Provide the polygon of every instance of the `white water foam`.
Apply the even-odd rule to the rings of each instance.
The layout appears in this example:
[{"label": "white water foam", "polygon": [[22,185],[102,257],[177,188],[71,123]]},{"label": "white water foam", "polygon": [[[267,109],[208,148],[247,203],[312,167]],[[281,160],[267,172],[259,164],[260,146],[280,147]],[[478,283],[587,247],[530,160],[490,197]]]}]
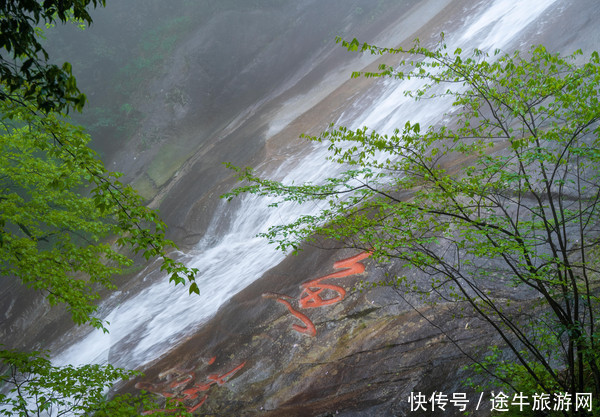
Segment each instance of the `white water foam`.
[{"label": "white water foam", "polygon": [[[197,282],[202,290],[200,296],[188,296],[185,289],[169,285],[168,278],[164,277],[107,313],[106,318],[110,323],[108,335],[95,330],[52,359],[57,364],[110,363],[134,369],[157,359],[212,316],[223,303],[281,261],[284,255],[255,235],[273,225],[291,221],[301,214],[316,213],[320,208],[285,204],[276,209],[268,209],[269,199],[246,196],[241,199],[234,213],[224,204],[217,213],[207,237],[199,245],[198,250],[186,255],[187,264],[203,271]],[[370,93],[368,103],[348,109],[338,121],[352,128],[364,126],[389,134],[396,127],[401,128],[407,120],[425,125],[440,120],[449,109],[450,102],[431,102],[424,100],[416,103],[404,95],[404,91],[418,87],[417,80],[398,82],[388,80],[380,83]],[[447,35],[447,44],[459,46],[464,50],[508,47],[518,34],[550,7],[557,0],[539,0],[524,2],[517,0],[484,1],[479,5],[480,14],[469,17],[456,33]],[[343,168],[324,163],[326,148],[322,146],[313,146],[313,150],[299,159],[285,161],[278,171],[287,173],[282,180],[289,182],[293,180],[319,182]],[[230,221],[226,222],[218,216],[228,216]]]}]

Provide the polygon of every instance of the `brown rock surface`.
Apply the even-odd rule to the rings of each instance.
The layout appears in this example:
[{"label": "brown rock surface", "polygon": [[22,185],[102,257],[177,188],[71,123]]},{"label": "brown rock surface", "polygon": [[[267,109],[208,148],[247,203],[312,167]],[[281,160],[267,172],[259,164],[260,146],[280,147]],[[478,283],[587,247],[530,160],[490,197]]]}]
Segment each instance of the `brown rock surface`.
[{"label": "brown rock surface", "polygon": [[[361,292],[355,288],[359,281],[374,282],[383,279],[386,271],[393,270],[393,266],[380,266],[369,259],[360,261],[366,265],[365,272],[340,278],[332,278],[323,282],[344,287],[347,292],[344,299],[336,303],[315,308],[301,308],[298,302],[301,292],[301,284],[333,272],[333,262],[357,254],[356,250],[327,250],[308,248],[297,256],[291,256],[229,301],[201,330],[147,370],[143,382],[155,384],[153,391],[170,394],[186,400],[186,405],[194,406],[206,395],[206,400],[198,410],[200,415],[213,416],[314,416],[337,415],[385,416],[404,415],[410,410],[408,400],[410,392],[431,395],[434,391],[446,393],[468,392],[460,383],[467,375],[460,369],[469,362],[462,352],[423,317],[442,316],[449,307],[438,306],[434,313],[429,307],[420,306],[418,312],[403,302],[393,288],[383,287]],[[483,329],[476,319],[467,317],[453,320],[447,332],[467,353],[493,343],[493,335]],[[313,337],[292,329],[293,324],[304,325],[284,305],[262,295],[268,292],[289,295],[294,309],[306,315],[315,326],[317,334]],[[186,397],[186,391],[210,382],[210,375],[224,375],[243,363],[243,367],[237,371],[223,385],[213,384],[197,398]],[[185,380],[181,374],[164,372],[170,369],[187,370],[194,378],[173,389],[173,382]],[[445,415],[459,415],[458,408],[449,406]],[[324,292],[322,296],[327,299],[337,294]],[[472,408],[477,397],[470,391]]]},{"label": "brown rock surface", "polygon": [[[461,384],[469,375],[461,369],[471,362],[456,345],[425,318],[442,320],[449,336],[467,353],[480,354],[495,342],[494,335],[474,317],[453,318],[451,305],[438,305],[435,310],[412,299],[418,309],[412,309],[392,287],[381,287],[361,292],[355,288],[359,281],[376,282],[385,278],[385,273],[401,274],[394,264],[382,266],[367,258],[365,272],[325,281],[346,289],[343,301],[311,309],[300,308],[301,284],[334,272],[333,263],[356,254],[357,250],[308,247],[297,256],[290,256],[225,304],[207,323],[166,355],[145,368],[146,376],[120,389],[137,392],[136,385],[183,398],[191,408],[206,399],[195,413],[208,416],[387,416],[412,415],[408,400],[411,393],[468,393],[470,411],[474,409],[479,397]],[[202,86],[187,87],[195,80],[207,81],[208,74],[198,65],[156,81],[146,109],[147,131],[158,129],[164,140],[154,148],[137,152],[144,131],[139,132],[123,154],[114,156],[118,166],[127,167],[130,180],[166,179],[153,184],[154,206],[160,207],[172,230],[172,236],[183,246],[193,246],[204,233],[219,203],[218,197],[233,184],[230,173],[220,166],[224,160],[246,165],[277,162],[302,149],[296,138],[301,132],[317,133],[342,112],[344,105],[369,88],[366,80],[347,81],[349,70],[361,70],[338,54],[327,60],[320,55],[280,56],[271,51],[265,61],[220,85],[219,107],[203,113]],[[599,34],[596,25],[599,9],[592,0],[567,1],[544,16],[549,31],[533,27],[522,38],[526,44],[543,42],[552,49],[569,52],[580,47],[587,51],[598,44]],[[15,285],[3,285],[0,295],[5,309],[0,334],[15,346],[36,346],[58,333],[56,325],[38,318],[48,317],[44,303],[28,308],[23,301],[30,296]],[[394,17],[404,6],[413,13],[404,24],[423,19],[415,29],[406,29],[406,39],[436,35],[450,16],[458,20],[473,2],[454,1],[446,7],[410,8],[412,2],[399,2],[361,33],[375,37],[399,22]],[[280,91],[268,91],[270,100],[250,94],[252,86],[264,93],[272,80],[264,72],[256,85],[250,76],[282,59],[292,62],[285,68],[290,71],[308,56],[319,58],[317,67],[294,73],[299,79],[289,80],[279,74]],[[300,112],[272,137],[267,137],[268,126],[282,116],[279,110],[295,97],[315,92],[323,80],[335,85],[315,104]],[[303,323],[282,303],[262,295],[266,293],[285,294],[290,305],[314,323],[316,334],[313,338],[292,328]],[[175,67],[182,66],[190,49],[196,62],[201,62],[202,52],[195,48],[207,38],[200,31],[174,53]],[[252,19],[266,24],[275,17],[258,13],[251,16],[217,16],[212,24],[217,27],[228,19],[242,23]],[[270,46],[277,53],[295,39],[291,31],[283,41]],[[166,98],[179,100],[165,117]],[[448,405],[444,416],[460,415],[458,408]],[[348,71],[325,78],[338,65]],[[148,173],[150,166],[162,157],[159,170]],[[314,11],[306,12],[301,23],[317,17]],[[165,153],[164,143],[173,141],[174,148]],[[195,96],[196,107],[193,111],[188,96]],[[139,279],[131,281],[127,289],[133,291]],[[487,415],[488,406],[478,411],[477,416]],[[23,327],[31,327],[28,334],[17,334]],[[230,113],[218,113],[235,104]],[[139,156],[135,163],[131,161],[132,152]],[[335,291],[323,296],[335,297]]]}]

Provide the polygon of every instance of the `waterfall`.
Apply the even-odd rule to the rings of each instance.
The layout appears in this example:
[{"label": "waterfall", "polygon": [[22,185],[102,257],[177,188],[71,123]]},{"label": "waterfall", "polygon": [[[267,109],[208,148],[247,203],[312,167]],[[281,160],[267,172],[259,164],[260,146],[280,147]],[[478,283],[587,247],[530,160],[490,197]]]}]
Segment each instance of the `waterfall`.
[{"label": "waterfall", "polygon": [[[233,205],[222,202],[205,236],[195,249],[180,255],[188,266],[198,268],[200,272],[197,281],[201,291],[200,296],[189,296],[186,289],[170,285],[167,278],[155,272],[145,277],[151,284],[121,303],[122,294],[118,292],[100,306],[100,316],[109,322],[109,334],[93,331],[56,355],[52,360],[57,364],[109,363],[129,368],[137,368],[160,357],[213,316],[219,307],[235,294],[262,276],[264,272],[281,262],[285,255],[255,235],[273,225],[292,221],[301,214],[316,213],[320,207],[285,204],[276,209],[268,209],[269,199],[246,195]],[[516,42],[520,33],[534,22],[540,22],[540,18],[556,0],[497,0],[479,2],[469,16],[457,16],[463,20],[451,32],[445,33],[450,52],[460,46],[463,50],[520,47]],[[354,129],[365,126],[383,133],[391,133],[394,128],[403,126],[408,120],[426,125],[441,120],[449,109],[450,102],[444,100],[416,102],[403,94],[405,90],[418,88],[418,80],[412,79],[407,81],[383,80],[376,83],[359,101],[345,109],[336,122]],[[302,155],[285,160],[272,175],[283,181],[310,181],[316,183],[334,174],[343,167],[324,163],[327,152],[325,144],[312,144]],[[281,121],[272,120],[272,133],[282,130]]]}]

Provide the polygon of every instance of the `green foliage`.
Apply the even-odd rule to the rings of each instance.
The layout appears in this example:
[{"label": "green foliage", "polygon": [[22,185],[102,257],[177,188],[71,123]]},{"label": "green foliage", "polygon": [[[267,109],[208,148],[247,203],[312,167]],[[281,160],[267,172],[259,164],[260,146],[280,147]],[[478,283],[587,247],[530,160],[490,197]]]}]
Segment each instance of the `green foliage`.
[{"label": "green foliage", "polygon": [[[81,128],[71,125],[53,112],[41,118],[28,103],[11,101],[0,104],[0,112],[3,116],[3,130],[0,142],[0,274],[15,276],[32,288],[46,292],[50,304],[65,303],[76,324],[88,323],[96,327],[103,327],[102,322],[93,316],[98,285],[114,290],[111,278],[123,266],[131,266],[131,261],[118,248],[127,248],[136,253],[141,252],[145,258],[161,257],[163,261],[162,270],[169,272],[171,281],[178,285],[191,281],[190,292],[199,292],[194,280],[196,270],[187,268],[167,255],[167,249],[174,244],[165,238],[165,225],[159,218],[156,212],[145,207],[140,196],[129,186],[118,182],[120,174],[108,172],[87,145],[89,138]],[[107,238],[113,235],[118,236],[112,245]]]},{"label": "green foliage", "polygon": [[[13,120],[5,121],[3,134],[0,138],[0,214],[0,273],[5,276],[14,276],[33,288],[46,291],[51,304],[65,302],[77,324],[93,320],[90,316],[95,308],[92,301],[98,297],[93,286],[97,283],[111,289],[110,276],[119,271],[119,265],[129,265],[131,261],[110,248],[110,244],[98,242],[116,229],[108,221],[110,212],[106,207],[97,205],[94,199],[82,195],[78,190],[89,176],[88,167],[93,170],[99,168],[91,150],[84,146],[88,139],[79,128],[58,121],[53,115],[44,119],[43,126],[32,116],[15,107],[9,109],[3,108]],[[69,150],[77,153],[77,160],[90,165],[79,165],[63,147],[52,145],[51,134],[56,134],[61,141],[70,143]],[[86,275],[77,276],[78,272]]]},{"label": "green foliage", "polygon": [[56,413],[58,416],[70,413],[77,415],[83,415],[100,407],[105,401],[104,393],[115,382],[121,379],[125,380],[140,373],[133,371],[124,371],[111,366],[87,365],[79,367],[67,366],[58,368],[52,365],[46,355],[39,352],[25,353],[9,350],[2,350],[0,354],[0,363],[3,369],[0,379],[2,383],[10,388],[9,394],[0,394],[0,415],[11,416],[25,416]]},{"label": "green foliage", "polygon": [[132,396],[128,394],[122,394],[115,397],[104,403],[93,412],[93,417],[124,417],[139,416],[142,410],[147,412],[141,415],[151,415],[154,417],[192,417],[192,414],[188,412],[184,404],[176,399],[168,399],[162,402],[158,401],[150,394],[146,392],[142,392],[139,396]]},{"label": "green foliage", "polygon": [[[599,182],[600,150],[599,54],[595,53],[582,65],[574,64],[578,54],[564,58],[538,45],[525,54],[475,51],[469,56],[459,49],[450,54],[443,43],[431,51],[417,43],[410,49],[391,49],[339,40],[348,50],[401,56],[398,66],[381,65],[378,72],[354,73],[353,77],[390,77],[398,80],[421,79],[422,87],[405,93],[416,100],[452,97],[455,114],[450,124],[424,127],[410,121],[389,136],[365,129],[354,130],[334,126],[311,141],[329,142],[330,159],[347,167],[345,172],[320,184],[287,185],[259,177],[250,169],[236,169],[239,179],[248,183],[223,196],[229,199],[246,192],[302,203],[320,200],[327,204],[319,214],[303,216],[293,223],[273,226],[263,235],[282,249],[298,250],[302,242],[316,240],[316,236],[332,238],[351,246],[373,251],[374,257],[382,261],[394,259],[428,279],[399,279],[396,284],[432,303],[453,303],[462,308],[468,304],[506,344],[501,347],[511,354],[512,365],[495,366],[493,361],[480,361],[479,366],[518,389],[561,390],[567,392],[594,392],[596,400],[600,394],[600,372],[598,368],[598,256],[594,251],[600,235]],[[516,286],[524,301],[511,303],[509,295]]]},{"label": "green foliage", "polygon": [[[46,354],[39,352],[24,353],[11,350],[0,350],[0,378],[3,388],[8,388],[7,393],[0,393],[0,416],[34,416],[93,415],[97,417],[129,417],[139,415],[141,411],[157,409],[159,405],[152,397],[144,394],[138,397],[133,397],[127,394],[116,396],[109,400],[106,396],[106,392],[115,382],[128,380],[133,377],[141,376],[140,372],[123,370],[112,366],[86,365],[76,367],[69,365],[62,367],[53,366]],[[182,405],[172,404],[168,407],[178,410],[178,416],[189,416]],[[165,413],[153,413],[156,417],[166,415]]]},{"label": "green foliage", "polygon": [[[197,270],[188,267],[168,256],[174,243],[165,238],[166,227],[156,212],[144,206],[142,198],[129,186],[118,181],[121,174],[107,171],[88,144],[90,138],[83,129],[69,123],[65,114],[71,107],[81,111],[86,100],[78,88],[69,63],[58,66],[48,63],[48,54],[39,42],[44,37],[38,25],[73,22],[81,26],[93,22],[87,9],[105,4],[104,0],[0,1],[0,48],[7,52],[0,57],[0,274],[18,279],[30,288],[43,292],[51,305],[64,304],[76,324],[88,324],[106,331],[102,320],[94,316],[99,289],[115,289],[111,277],[133,263],[128,255],[140,253],[147,259],[158,257],[162,260],[161,270],[166,271],[175,285],[190,282],[189,293],[200,293],[194,280]],[[146,394],[138,397],[119,396],[109,402],[104,395],[116,380],[125,379],[140,373],[107,366],[94,365],[54,367],[44,354],[0,350],[0,367],[4,393],[0,395],[0,415],[70,415],[129,416],[159,407]],[[126,117],[134,110],[129,104],[121,108]],[[173,404],[179,415],[188,415],[179,404]]]},{"label": "green foliage", "polygon": [[81,110],[86,100],[85,95],[80,92],[71,71],[71,65],[66,61],[61,67],[48,63],[48,54],[39,41],[41,34],[39,27],[40,23],[51,25],[57,22],[65,23],[70,20],[89,25],[92,21],[87,8],[106,5],[104,0],[47,0],[43,2],[24,0],[0,2],[0,48],[10,54],[11,58],[0,56],[0,78],[5,86],[0,92],[0,100],[8,100],[16,90],[28,100],[35,100],[38,109],[44,112],[66,110],[70,107]]},{"label": "green foliage", "polygon": [[[469,385],[477,389],[492,390],[499,387],[504,392],[519,391],[517,392],[534,393],[547,392],[549,389],[551,393],[560,391],[560,387],[556,384],[551,375],[538,363],[532,362],[531,365],[536,373],[543,382],[540,384],[533,380],[524,366],[511,360],[506,360],[503,356],[502,350],[497,346],[492,346],[490,352],[481,360],[468,367],[478,374],[484,374],[487,369],[493,369],[498,380],[490,381],[485,385],[475,384],[469,381]],[[522,350],[521,354],[527,357],[527,352]]]}]

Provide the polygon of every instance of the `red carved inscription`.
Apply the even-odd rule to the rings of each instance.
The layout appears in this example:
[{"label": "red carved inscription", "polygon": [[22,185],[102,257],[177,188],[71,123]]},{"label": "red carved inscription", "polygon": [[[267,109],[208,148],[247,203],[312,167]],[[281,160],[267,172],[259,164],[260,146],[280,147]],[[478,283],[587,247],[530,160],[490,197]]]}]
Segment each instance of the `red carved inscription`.
[{"label": "red carved inscription", "polygon": [[[307,309],[320,307],[337,303],[343,300],[346,294],[346,290],[340,286],[328,283],[324,283],[325,280],[345,277],[364,272],[365,266],[360,261],[370,256],[371,252],[363,252],[354,256],[334,263],[334,269],[343,269],[325,276],[314,279],[304,283],[300,287],[302,290],[298,301],[301,308]],[[303,322],[304,326],[293,324],[292,328],[297,331],[312,337],[316,336],[316,329],[314,323],[305,315],[295,309],[287,299],[293,299],[289,296],[273,293],[265,293],[262,297],[269,298],[273,298],[278,302],[285,305],[291,314]]]},{"label": "red carved inscription", "polygon": [[[208,397],[207,392],[212,385],[223,385],[240,370],[245,366],[246,361],[236,367],[221,375],[217,374],[211,374],[201,383],[194,383],[189,386],[196,378],[196,373],[174,368],[160,374],[159,379],[166,379],[166,381],[158,384],[142,382],[136,384],[136,388],[143,389],[184,404],[188,412],[192,413],[202,406]],[[175,413],[178,409],[169,409],[165,408],[146,411],[141,415],[150,415],[159,412]],[[216,357],[212,357],[208,362],[208,365],[215,363]]]}]

